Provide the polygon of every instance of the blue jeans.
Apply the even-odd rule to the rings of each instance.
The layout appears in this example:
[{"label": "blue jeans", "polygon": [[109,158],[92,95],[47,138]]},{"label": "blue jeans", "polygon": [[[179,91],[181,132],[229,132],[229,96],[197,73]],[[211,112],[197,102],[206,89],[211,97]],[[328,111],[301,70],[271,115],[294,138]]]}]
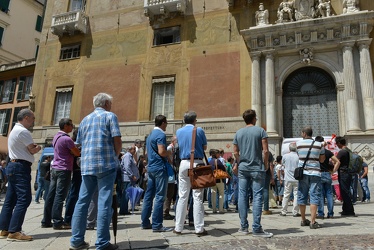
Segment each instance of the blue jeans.
[{"label": "blue jeans", "polygon": [[239,182],[238,176],[234,175],[233,176],[233,181],[232,185],[233,187],[233,191],[234,199],[233,203],[236,207],[238,204],[238,194],[239,186],[238,182]]},{"label": "blue jeans", "polygon": [[84,237],[86,229],[88,209],[94,192],[98,190],[98,194],[97,237],[96,244],[95,242],[96,249],[103,249],[107,247],[110,242],[110,224],[113,211],[112,207],[113,191],[116,174],[115,168],[108,171],[94,175],[82,175],[82,182],[79,194],[79,198],[76,204],[72,220],[72,229],[71,246],[76,247],[80,245],[84,242]]},{"label": "blue jeans", "polygon": [[263,199],[263,189],[265,181],[265,171],[239,171],[239,194],[238,207],[241,226],[242,229],[248,229],[249,224],[247,219],[249,206],[248,207],[249,191],[250,187],[252,187],[253,196],[252,211],[253,218],[253,222],[252,226],[253,232],[262,232],[261,218]]},{"label": "blue jeans", "polygon": [[363,191],[363,196],[362,200],[364,201],[365,200],[370,200],[370,191],[368,187],[368,178],[360,178],[359,181],[360,179],[360,184]]},{"label": "blue jeans", "polygon": [[44,206],[44,216],[41,223],[44,225],[51,225],[51,219],[53,219],[53,226],[58,227],[62,225],[64,221],[62,216],[63,204],[65,200],[70,186],[71,178],[71,171],[65,170],[57,170],[53,168],[51,170],[51,178],[50,189],[48,193],[47,199]]},{"label": "blue jeans", "polygon": [[321,194],[320,201],[318,207],[318,216],[324,216],[324,200],[326,197],[327,203],[327,207],[328,211],[327,215],[331,218],[334,214],[333,210],[334,206],[333,196],[332,189],[332,183],[331,174],[328,172],[321,172]]},{"label": "blue jeans", "polygon": [[269,209],[269,192],[271,176],[270,174],[266,174],[265,177],[265,179],[263,191],[263,209],[264,211],[268,211]]},{"label": "blue jeans", "polygon": [[30,204],[32,199],[31,188],[31,163],[23,162],[9,162],[6,168],[6,172],[8,180],[8,186],[4,203],[2,207],[0,218],[0,230],[4,230],[8,231],[12,233],[21,231],[27,209]]},{"label": "blue jeans", "polygon": [[[166,170],[162,169],[154,172],[148,172],[148,178],[147,189],[144,196],[141,217],[142,222],[141,223],[142,228],[151,226],[150,218],[152,213],[152,228],[154,231],[163,227],[163,204],[166,196],[168,181],[168,176]],[[153,200],[154,198],[154,205],[153,214],[152,209]]]},{"label": "blue jeans", "polygon": [[129,201],[129,197],[126,191],[128,187],[129,187],[131,183],[129,182],[122,182],[122,196],[120,200],[120,207],[119,214],[124,214],[129,213],[128,205]]},{"label": "blue jeans", "polygon": [[225,209],[229,209],[229,197],[230,197],[232,192],[231,185],[231,178],[227,185],[225,181],[224,201],[223,208]]},{"label": "blue jeans", "polygon": [[81,171],[80,169],[78,170],[73,171],[73,176],[71,182],[71,186],[66,202],[65,215],[64,219],[65,223],[70,224],[71,224],[72,216],[74,212],[75,205],[78,199],[81,184],[82,180]]},{"label": "blue jeans", "polygon": [[40,195],[43,190],[44,190],[43,199],[45,200],[48,194],[49,188],[49,181],[47,186],[45,183],[48,181],[45,181],[44,177],[39,177],[38,180],[38,188],[35,195],[35,202],[39,202]]}]

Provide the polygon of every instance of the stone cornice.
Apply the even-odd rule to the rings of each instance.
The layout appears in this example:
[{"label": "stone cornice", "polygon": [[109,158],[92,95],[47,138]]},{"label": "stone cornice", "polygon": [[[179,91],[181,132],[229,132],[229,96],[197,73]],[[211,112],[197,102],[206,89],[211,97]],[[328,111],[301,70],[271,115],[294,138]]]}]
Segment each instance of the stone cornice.
[{"label": "stone cornice", "polygon": [[294,49],[303,46],[309,46],[313,45],[315,47],[319,45],[324,46],[334,44],[339,44],[345,41],[356,41],[368,39],[374,24],[374,11],[361,11],[356,13],[328,17],[324,18],[308,19],[299,21],[262,26],[251,27],[240,32],[251,52],[258,51],[262,51],[272,49],[277,50]]}]

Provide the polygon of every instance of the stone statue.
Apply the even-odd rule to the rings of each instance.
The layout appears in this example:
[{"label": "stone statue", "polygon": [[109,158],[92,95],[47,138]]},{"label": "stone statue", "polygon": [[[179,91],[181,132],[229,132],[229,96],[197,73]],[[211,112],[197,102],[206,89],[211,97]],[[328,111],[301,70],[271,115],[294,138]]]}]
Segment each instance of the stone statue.
[{"label": "stone statue", "polygon": [[343,14],[352,13],[360,11],[359,6],[358,8],[359,0],[343,0]]},{"label": "stone statue", "polygon": [[299,51],[299,53],[301,57],[301,61],[306,64],[310,65],[310,64],[313,60],[314,59],[313,54],[313,48],[304,48]]},{"label": "stone statue", "polygon": [[293,17],[294,11],[294,1],[292,0],[283,0],[285,1],[281,2],[278,8],[277,12],[277,16],[278,18],[277,23],[287,22],[292,21],[294,21]]},{"label": "stone statue", "polygon": [[264,10],[264,6],[263,3],[260,3],[259,8],[259,10],[255,12],[256,24],[257,26],[266,25],[270,24],[269,23],[269,14],[268,10]]},{"label": "stone statue", "polygon": [[295,6],[294,4],[295,12],[295,18],[297,21],[299,20],[315,18],[316,16],[316,9],[318,6],[319,5],[315,6],[315,1],[313,0],[295,0]]},{"label": "stone statue", "polygon": [[317,5],[319,13],[322,17],[329,17],[331,14],[331,5],[330,1],[326,0],[319,0],[318,7]]},{"label": "stone statue", "polygon": [[29,95],[29,109],[34,112],[35,112],[35,100],[36,96],[32,94],[32,91]]}]

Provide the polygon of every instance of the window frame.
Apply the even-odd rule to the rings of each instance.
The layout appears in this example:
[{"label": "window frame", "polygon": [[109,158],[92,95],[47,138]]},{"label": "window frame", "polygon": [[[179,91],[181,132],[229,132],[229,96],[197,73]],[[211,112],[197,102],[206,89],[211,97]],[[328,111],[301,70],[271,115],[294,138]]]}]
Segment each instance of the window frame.
[{"label": "window frame", "polygon": [[10,0],[1,0],[0,5],[0,11],[1,11],[7,14],[9,11]]},{"label": "window frame", "polygon": [[[69,0],[68,10],[69,12],[76,11],[80,10],[85,11],[86,5],[86,0]],[[74,1],[75,2],[80,2],[80,8],[73,8]]]},{"label": "window frame", "polygon": [[[152,85],[151,116],[152,121],[158,114],[164,115],[170,120],[174,119],[175,105],[175,76],[168,76],[166,77],[154,77],[152,80]],[[161,106],[161,111],[158,107],[161,103],[157,103],[160,97],[162,97]],[[163,91],[161,91],[162,95],[158,94],[157,92],[160,88],[158,87],[163,87]],[[167,89],[169,85],[171,88]],[[166,95],[169,94],[169,96]]]},{"label": "window frame", "polygon": [[[9,127],[10,117],[12,112],[12,108],[7,108],[9,109],[0,109],[0,134],[4,136],[6,136],[7,135],[9,131]],[[5,114],[4,121],[2,116],[4,111]]]},{"label": "window frame", "polygon": [[25,101],[29,100],[29,96],[32,90],[33,80],[34,76],[32,75],[30,76],[22,76],[19,78],[17,96],[17,101]]},{"label": "window frame", "polygon": [[[175,26],[157,29],[154,30],[153,45],[153,47],[168,45],[176,44],[180,44],[181,42],[181,26],[177,25],[179,26]],[[169,37],[171,37],[171,40],[173,40],[169,42],[165,39]]]},{"label": "window frame", "polygon": [[5,30],[5,28],[0,26],[0,48],[2,46],[2,42]]},{"label": "window frame", "polygon": [[[14,100],[15,91],[17,80],[17,78],[12,78],[14,79],[11,79],[0,81],[0,103],[3,104],[8,103],[12,103]],[[10,84],[8,100],[4,100],[4,91],[8,89],[6,89],[6,84]]]},{"label": "window frame", "polygon": [[42,16],[38,15],[37,14],[36,27],[35,25],[35,30],[39,32],[42,32],[43,18]]},{"label": "window frame", "polygon": [[[79,59],[80,58],[81,44],[79,43],[80,44],[66,45],[62,45],[60,51],[59,61],[66,61],[75,59]],[[77,53],[77,55],[74,56],[74,53]],[[71,54],[70,55],[70,56],[67,55]],[[64,54],[65,56],[65,57],[63,56]]]},{"label": "window frame", "polygon": [[[53,114],[53,125],[58,125],[61,118],[66,118],[70,117],[71,108],[73,93],[73,88],[71,87],[64,87],[60,88],[57,88],[56,91],[55,102]],[[58,112],[62,110],[63,108],[59,106],[59,98],[63,98],[63,96],[59,96],[66,92],[66,95],[70,94],[70,101],[68,110],[68,114],[67,116],[66,108],[64,108],[65,110],[62,111],[65,112],[61,115],[58,115]],[[66,97],[65,96],[65,101],[64,106],[67,106],[66,99],[68,96]]]}]

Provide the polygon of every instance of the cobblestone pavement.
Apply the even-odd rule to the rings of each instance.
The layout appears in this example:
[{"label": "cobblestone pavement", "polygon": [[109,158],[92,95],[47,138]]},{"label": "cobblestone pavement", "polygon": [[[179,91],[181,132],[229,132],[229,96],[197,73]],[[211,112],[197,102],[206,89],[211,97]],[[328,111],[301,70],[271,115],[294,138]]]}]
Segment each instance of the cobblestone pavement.
[{"label": "cobblestone pavement", "polygon": [[[202,237],[196,236],[193,228],[186,225],[181,235],[177,235],[171,232],[159,233],[154,233],[150,230],[141,230],[140,225],[141,206],[133,215],[119,216],[116,242],[120,250],[125,249],[182,249],[186,250],[213,249],[221,249],[225,250],[238,249],[301,249],[305,250],[314,249],[350,249],[354,250],[369,249],[374,249],[374,225],[373,221],[374,211],[374,202],[368,203],[357,202],[355,206],[356,217],[341,217],[338,212],[341,211],[341,203],[335,203],[334,210],[335,214],[334,219],[317,220],[322,227],[318,229],[312,229],[300,226],[300,217],[286,216],[279,216],[280,208],[274,209],[272,215],[262,216],[261,224],[265,230],[275,234],[272,238],[267,239],[254,237],[250,234],[244,235],[237,232],[240,224],[238,213],[230,212],[223,214],[213,214],[212,210],[208,208],[206,203],[205,229],[208,231],[209,235]],[[0,249],[13,250],[69,250],[71,230],[54,230],[50,228],[41,228],[41,222],[43,215],[44,201],[39,204],[32,203],[28,209],[23,227],[25,233],[34,237],[34,241],[26,242],[12,242],[0,238]],[[95,249],[96,230],[86,231],[85,240],[92,246],[88,249]],[[370,188],[374,191],[374,175],[370,170],[369,181]],[[164,226],[174,227],[174,220],[164,220]],[[4,195],[0,196],[0,210],[3,202]],[[248,214],[249,223],[252,224],[252,214]],[[111,243],[114,243],[114,237],[111,229]],[[309,208],[307,208],[307,217],[310,217]]]}]

